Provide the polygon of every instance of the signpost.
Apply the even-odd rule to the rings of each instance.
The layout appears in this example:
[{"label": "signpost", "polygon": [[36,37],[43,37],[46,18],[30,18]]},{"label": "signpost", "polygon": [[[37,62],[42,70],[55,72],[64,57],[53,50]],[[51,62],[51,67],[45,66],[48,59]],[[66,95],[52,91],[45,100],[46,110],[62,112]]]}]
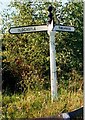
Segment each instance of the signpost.
[{"label": "signpost", "polygon": [[47,31],[50,38],[50,68],[51,84],[51,99],[52,101],[56,99],[57,97],[57,77],[56,66],[56,62],[55,58],[56,58],[55,41],[55,37],[56,31],[61,32],[74,32],[75,28],[73,26],[69,26],[59,25],[61,24],[57,25],[56,24],[53,28],[53,21],[52,8],[54,7],[50,6],[49,7],[48,9],[49,13],[48,17],[49,17],[48,21],[48,25],[29,26],[13,27],[10,28],[9,31],[10,34],[21,34],[25,33],[40,32]]},{"label": "signpost", "polygon": [[53,29],[53,31],[57,31],[68,32],[74,32],[75,28],[73,26],[69,26],[59,25],[55,25]]},{"label": "signpost", "polygon": [[13,34],[19,34],[24,33],[37,32],[42,31],[40,32],[45,31],[49,30],[48,29],[47,25],[42,25],[38,26],[25,26],[15,27],[11,27],[9,30],[10,33]]},{"label": "signpost", "polygon": [[55,38],[56,32],[54,31],[50,31],[49,35],[50,39],[50,72],[51,86],[51,100],[52,102],[57,99],[57,83],[58,85],[57,80],[57,76],[56,63],[56,58],[55,60],[56,56],[55,41]]}]

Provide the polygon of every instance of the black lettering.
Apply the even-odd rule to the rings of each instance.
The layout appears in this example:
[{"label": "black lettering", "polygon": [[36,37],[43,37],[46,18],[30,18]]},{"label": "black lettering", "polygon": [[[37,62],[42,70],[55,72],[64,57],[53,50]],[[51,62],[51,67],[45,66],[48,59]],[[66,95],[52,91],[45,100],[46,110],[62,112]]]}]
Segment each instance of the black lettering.
[{"label": "black lettering", "polygon": [[64,30],[71,30],[71,28],[63,26],[59,26],[59,29]]},{"label": "black lettering", "polygon": [[20,32],[31,31],[36,30],[36,28],[34,27],[31,27],[27,28],[19,28],[18,31]]}]

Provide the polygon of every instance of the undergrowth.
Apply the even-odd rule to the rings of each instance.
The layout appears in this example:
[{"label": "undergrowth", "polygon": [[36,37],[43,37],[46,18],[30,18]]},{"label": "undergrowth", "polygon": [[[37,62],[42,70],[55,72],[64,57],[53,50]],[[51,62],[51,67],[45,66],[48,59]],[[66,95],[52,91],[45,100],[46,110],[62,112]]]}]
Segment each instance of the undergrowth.
[{"label": "undergrowth", "polygon": [[18,94],[8,95],[5,93],[2,97],[3,101],[2,99],[2,118],[5,119],[9,118],[13,119],[20,118],[30,118],[41,117],[52,116],[56,116],[62,112],[72,111],[72,110],[76,109],[81,106],[83,105],[83,93],[81,89],[79,89],[79,90],[75,92],[69,91],[69,92],[66,90],[62,88],[61,91],[63,93],[58,94],[57,98],[52,104],[51,99],[50,90],[46,91],[48,90],[34,91],[30,91],[25,94]]}]

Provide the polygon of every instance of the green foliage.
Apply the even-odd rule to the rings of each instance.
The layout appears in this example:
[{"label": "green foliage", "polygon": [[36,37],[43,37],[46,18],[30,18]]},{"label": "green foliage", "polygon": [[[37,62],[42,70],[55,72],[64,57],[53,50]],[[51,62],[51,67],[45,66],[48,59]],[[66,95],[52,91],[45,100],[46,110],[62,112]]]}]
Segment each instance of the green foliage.
[{"label": "green foliage", "polygon": [[[5,92],[6,90],[8,91],[1,97],[3,98],[2,105],[3,105],[2,114],[3,112],[2,117],[4,119],[12,118],[13,119],[17,118],[42,117],[54,115],[58,115],[59,113],[64,112],[70,111],[74,109],[83,105],[83,91],[82,93],[83,87],[83,4],[82,2],[78,3],[70,2],[64,6],[63,7],[61,3],[53,3],[53,6],[58,9],[61,8],[61,15],[63,15],[60,22],[67,26],[71,26],[70,25],[75,27],[75,32],[73,33],[56,33],[56,55],[58,83],[58,98],[55,102],[51,103],[50,98],[51,98],[50,91],[50,67],[49,44],[49,37],[47,33],[46,32],[19,34],[14,35],[10,35],[6,30],[12,26],[23,26],[36,25],[47,24],[47,16],[48,12],[47,9],[50,3],[48,2],[41,2],[44,4],[36,4],[32,7],[32,2],[28,2],[28,0],[23,1],[19,2],[15,0],[13,1],[15,2],[11,3],[10,8],[14,8],[17,10],[13,12],[12,13],[10,9],[9,8],[10,12],[3,12],[3,24],[4,26],[2,32],[4,33],[3,36],[2,40],[3,44],[2,48],[3,52],[2,56],[3,60],[3,72],[5,72],[6,73],[2,80],[7,83],[8,83],[6,87],[6,88],[4,88]],[[10,94],[9,95],[8,90],[13,88],[14,82],[15,82],[16,91],[20,90],[22,91],[22,95],[17,92],[17,94]],[[56,14],[56,9],[53,10],[55,23],[56,25],[58,22]],[[8,85],[10,81],[11,85]],[[9,72],[9,77],[7,76],[8,74]],[[7,90],[7,89],[7,87],[10,88]],[[32,91],[29,90],[31,89]]]},{"label": "green foliage", "polygon": [[[13,35],[6,32],[3,36],[3,44],[5,45],[5,49],[3,52],[3,62],[9,62],[10,64],[11,70],[19,76],[19,83],[26,89],[24,90],[35,89],[40,89],[44,88],[45,89],[49,89],[50,85],[50,79],[49,81],[50,71],[50,67],[49,46],[49,37],[47,33],[45,32],[32,33],[20,34]],[[62,6],[62,5],[63,4],[55,2],[57,3],[53,3],[54,8],[59,8],[60,6],[61,8],[61,15],[63,15],[63,17],[61,17],[61,22],[65,25],[71,26],[69,25],[71,25],[75,27],[75,32],[73,33],[56,33],[56,56],[57,68],[58,80],[59,84],[64,83],[65,87],[70,83],[68,82],[73,80],[72,75],[73,70],[76,71],[76,76],[80,82],[82,80],[83,68],[83,17],[83,2],[79,3],[69,2],[66,6]],[[35,6],[32,6],[32,2],[22,1],[22,3],[17,1],[18,2],[14,1],[10,6],[12,9],[12,7],[16,8],[16,12],[8,13],[4,13],[3,16],[3,23],[8,27],[12,26],[10,25],[17,26],[23,26],[36,25],[47,24],[47,16],[48,12],[47,9],[49,5],[49,2],[41,2],[44,4],[35,4]],[[56,16],[55,14],[54,16],[55,23],[58,23]],[[11,19],[9,24],[9,21],[5,22],[5,21],[7,17],[7,20]],[[54,9],[54,15],[55,13],[56,15],[56,10]],[[4,29],[5,31],[5,26]]]},{"label": "green foliage", "polygon": [[[73,33],[57,33],[56,38],[56,46],[57,56],[56,54],[57,58],[58,74],[58,78],[64,80],[71,80],[72,78],[71,74],[73,70],[76,70],[78,74],[79,76],[80,74],[80,78],[77,80],[82,79],[83,71],[83,4],[82,2],[78,3],[73,2],[69,2],[66,6],[62,8],[61,14],[63,14],[63,18],[61,18],[61,23],[62,23],[67,26],[74,26],[75,28],[75,32]],[[80,10],[81,8],[81,12]]]}]

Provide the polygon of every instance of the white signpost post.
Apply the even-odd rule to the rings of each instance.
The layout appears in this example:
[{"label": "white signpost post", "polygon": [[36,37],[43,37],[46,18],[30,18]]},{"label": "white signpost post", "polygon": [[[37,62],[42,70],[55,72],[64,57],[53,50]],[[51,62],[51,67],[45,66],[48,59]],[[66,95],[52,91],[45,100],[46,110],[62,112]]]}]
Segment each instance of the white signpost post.
[{"label": "white signpost post", "polygon": [[48,31],[50,38],[50,67],[51,81],[51,100],[53,103],[54,99],[55,101],[58,95],[57,88],[58,85],[56,84],[58,84],[57,79],[57,73],[56,70],[57,72],[56,68],[57,70],[56,65],[56,59],[55,61],[56,57],[55,42],[55,37],[56,31],[59,32],[59,31],[62,32],[74,32],[75,28],[74,30],[74,27],[68,26],[59,25],[55,25],[51,31],[48,30]]},{"label": "white signpost post", "polygon": [[62,32],[74,32],[75,28],[71,26],[57,25],[56,24],[53,28],[52,12],[51,14],[52,8],[52,6],[50,6],[49,9],[50,14],[49,17],[50,18],[49,23],[48,25],[33,26],[26,26],[16,27],[12,27],[9,29],[9,33],[12,34],[20,34],[27,33],[36,32],[40,32],[47,31],[49,35],[50,39],[50,69],[51,83],[51,100],[54,101],[57,97],[57,74],[56,70],[57,72],[56,67],[56,58],[55,60],[56,56],[55,43],[55,37],[56,31],[59,32],[59,31]]}]

